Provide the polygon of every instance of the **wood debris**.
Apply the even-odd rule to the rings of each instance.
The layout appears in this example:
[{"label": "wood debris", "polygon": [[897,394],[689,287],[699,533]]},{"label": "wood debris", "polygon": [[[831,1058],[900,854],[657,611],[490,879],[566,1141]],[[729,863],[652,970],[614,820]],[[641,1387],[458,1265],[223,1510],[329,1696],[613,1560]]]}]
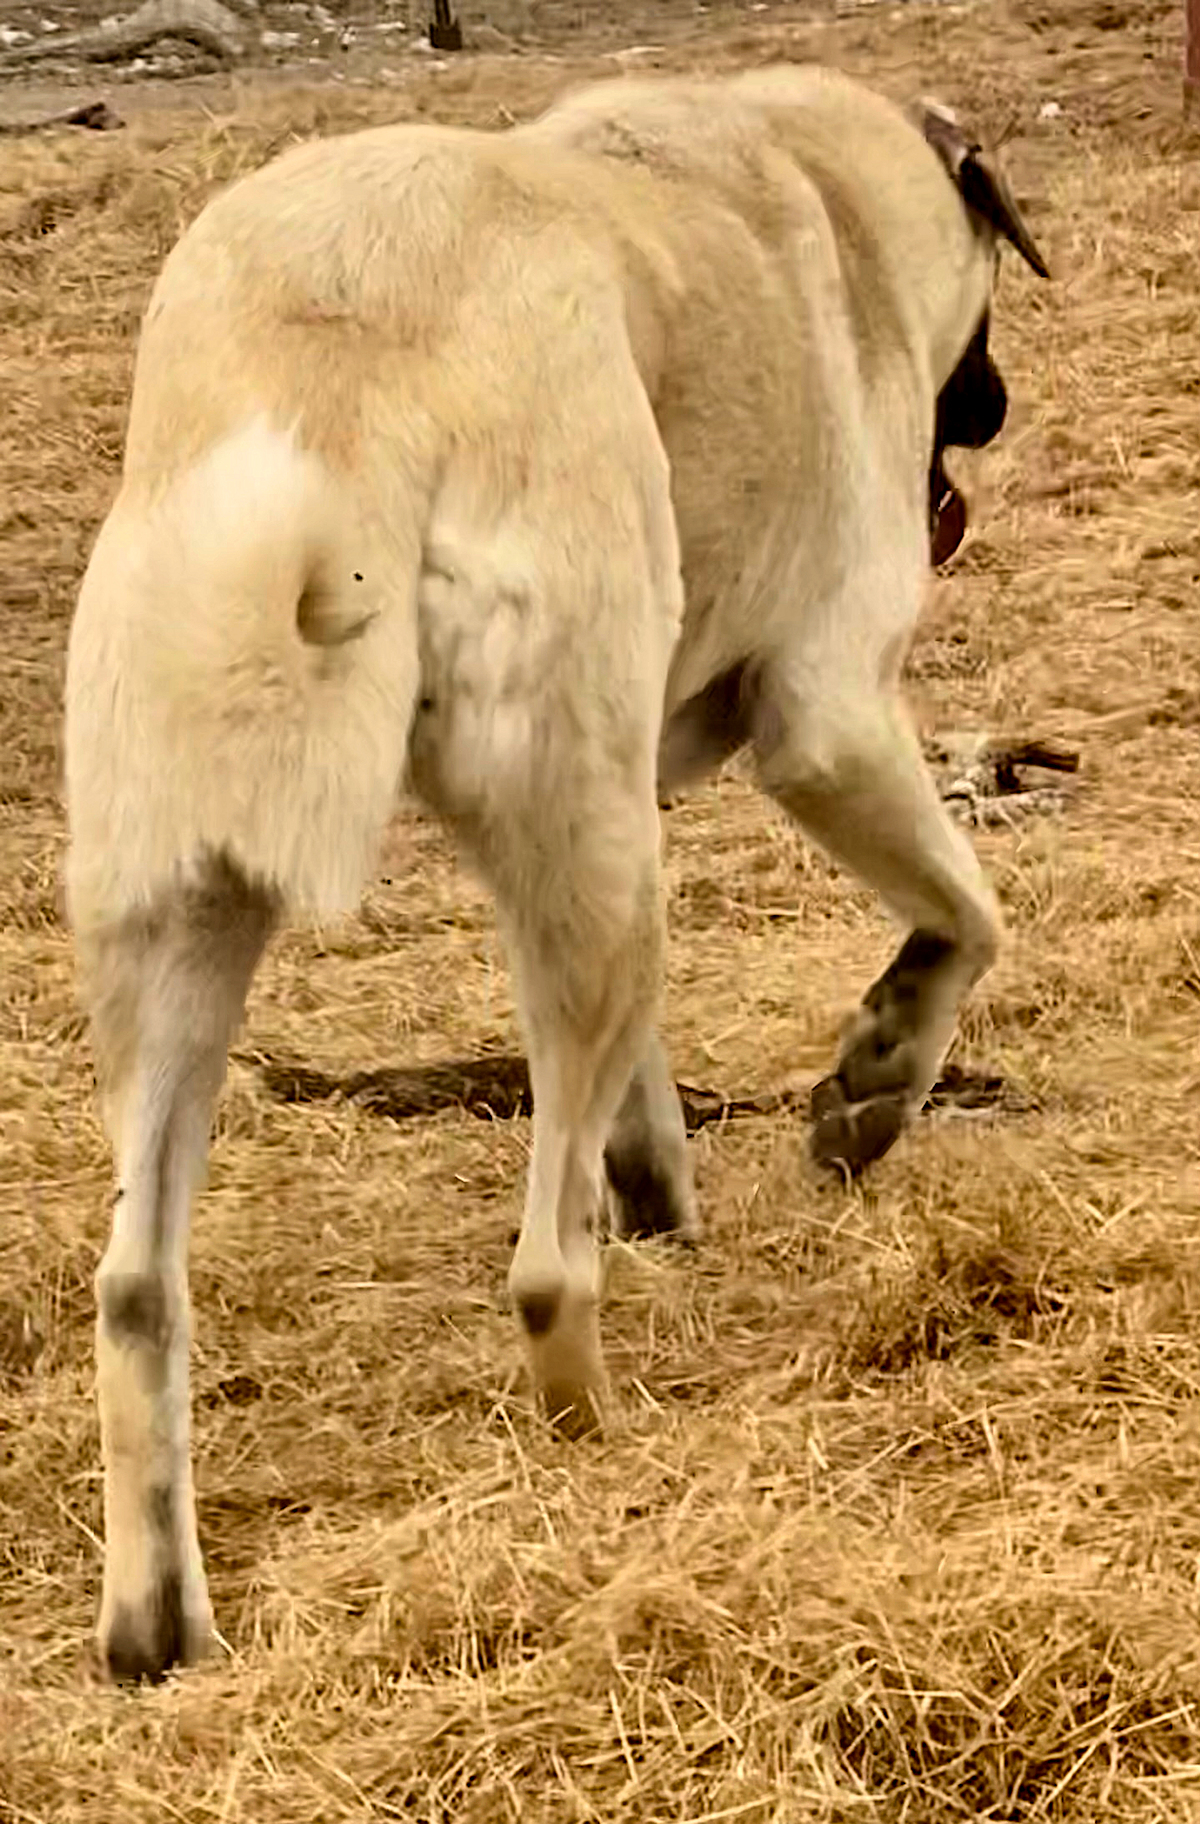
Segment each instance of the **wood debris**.
[{"label": "wood debris", "polygon": [[957,817],[978,827],[1015,823],[1018,817],[1062,812],[1070,795],[1066,780],[1079,772],[1080,753],[1054,738],[1030,739],[1002,738],[976,732],[943,736],[928,743],[927,756],[939,782],[942,799]]},{"label": "wood debris", "polygon": [[0,136],[14,137],[65,127],[75,127],[98,131],[116,130],[124,126],[124,121],[104,101],[93,101],[68,110],[14,121],[0,121]]},{"label": "wood debris", "polygon": [[145,0],[145,4],[126,16],[83,31],[57,34],[0,52],[0,72],[38,61],[73,59],[96,62],[115,62],[133,58],[165,38],[188,43],[224,63],[234,63],[244,51],[238,16],[219,0]]}]

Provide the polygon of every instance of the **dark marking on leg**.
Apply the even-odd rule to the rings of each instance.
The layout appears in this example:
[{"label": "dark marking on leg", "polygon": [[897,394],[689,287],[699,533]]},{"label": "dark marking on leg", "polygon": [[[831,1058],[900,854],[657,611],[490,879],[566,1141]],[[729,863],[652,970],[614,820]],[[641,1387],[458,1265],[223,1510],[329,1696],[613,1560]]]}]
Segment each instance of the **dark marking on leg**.
[{"label": "dark marking on leg", "polygon": [[864,996],[858,1029],[840,1058],[837,1071],[817,1084],[812,1093],[813,1131],[811,1149],[815,1162],[856,1174],[890,1149],[908,1122],[916,1092],[917,1042],[928,1015],[928,1003],[939,970],[954,955],[954,941],[937,932],[917,929],[909,936],[892,962]]},{"label": "dark marking on leg", "polygon": [[159,1593],[158,1637],[160,1658],[164,1670],[183,1661],[186,1655],[186,1640],[181,1576],[177,1569],[173,1568],[164,1574]]},{"label": "dark marking on leg", "polygon": [[519,1301],[519,1309],[522,1320],[530,1336],[539,1337],[545,1334],[552,1326],[557,1316],[561,1300],[559,1292],[528,1294]]},{"label": "dark marking on leg", "polygon": [[152,1487],[147,1496],[146,1518],[153,1537],[151,1548],[157,1577],[146,1615],[137,1616],[125,1606],[118,1610],[108,1636],[104,1657],[109,1675],[119,1682],[159,1682],[170,1668],[187,1660],[188,1650],[181,1575],[176,1559],[176,1495],[170,1486],[163,1484]]},{"label": "dark marking on leg", "polygon": [[642,1150],[621,1150],[611,1146],[605,1152],[605,1163],[609,1180],[621,1209],[620,1234],[626,1237],[673,1236],[690,1243],[691,1237],[680,1233],[687,1228],[687,1214],[680,1202],[677,1185],[670,1173],[664,1171],[652,1155]]},{"label": "dark marking on leg", "polygon": [[171,1667],[183,1663],[186,1657],[186,1639],[181,1578],[177,1569],[163,1571],[147,1627],[125,1606],[118,1610],[110,1630],[104,1653],[105,1666],[110,1677],[118,1683],[160,1682]]},{"label": "dark marking on leg", "polygon": [[160,1543],[168,1548],[172,1538],[175,1512],[175,1501],[173,1491],[168,1485],[160,1484],[151,1489],[148,1498],[148,1515],[150,1524]]},{"label": "dark marking on leg", "polygon": [[159,1682],[169,1668],[186,1658],[186,1636],[181,1575],[175,1561],[175,1497],[169,1486],[157,1485],[147,1495],[146,1520],[153,1537],[150,1545],[156,1580],[144,1612],[138,1613],[125,1605],[117,1610],[103,1652],[108,1675],[120,1683]]},{"label": "dark marking on leg", "polygon": [[103,1652],[104,1666],[110,1678],[117,1683],[159,1682],[167,1669],[158,1654],[152,1649],[130,1610],[122,1605],[115,1614]]},{"label": "dark marking on leg", "polygon": [[886,1001],[916,1001],[929,976],[954,954],[954,939],[945,937],[939,930],[914,930],[905,940],[884,971],[863,996],[863,1005],[873,1010],[883,1006]]},{"label": "dark marking on leg", "polygon": [[113,1340],[118,1343],[148,1345],[156,1349],[164,1348],[170,1335],[166,1292],[160,1281],[144,1274],[125,1274],[102,1278],[98,1290],[98,1302],[105,1325]]},{"label": "dark marking on leg", "polygon": [[919,928],[911,933],[887,969],[867,993],[865,1004],[874,1007],[887,993],[914,992],[924,977],[948,959],[955,949],[954,941],[941,933]]},{"label": "dark marking on leg", "polygon": [[891,964],[865,994],[860,1029],[839,1060],[838,1077],[851,1103],[869,1096],[911,1088],[913,1072],[912,1045],[926,1019],[926,1003],[939,968],[955,953],[952,941],[937,933],[918,930],[911,934]]}]

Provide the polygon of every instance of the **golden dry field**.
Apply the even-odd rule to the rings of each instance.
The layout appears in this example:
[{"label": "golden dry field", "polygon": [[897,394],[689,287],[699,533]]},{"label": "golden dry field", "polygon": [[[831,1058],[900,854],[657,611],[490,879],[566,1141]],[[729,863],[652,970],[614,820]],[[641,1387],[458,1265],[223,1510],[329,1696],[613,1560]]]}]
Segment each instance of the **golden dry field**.
[{"label": "golden dry field", "polygon": [[[576,1824],[950,1824],[950,1820],[1200,1820],[1200,141],[1181,122],[1179,7],[1152,0],[1011,0],[865,5],[494,5],[485,49],[440,61],[368,32],[321,62],[146,84],[106,74],[9,82],[3,107],[108,94],[126,130],[0,139],[0,1814],[4,1824]],[[200,1524],[226,1654],[204,1669],[131,1694],[101,1684],[90,1645],[99,1569],[100,1478],[92,1383],[92,1283],[112,1195],[60,904],[59,698],[66,631],[89,544],[116,484],[138,318],[163,255],[213,190],[299,136],[414,116],[497,125],[538,110],[568,83],[621,70],[612,53],[641,44],[640,66],[712,70],[782,58],[836,61],[901,97],[934,91],[997,136],[1055,281],[1005,259],[993,338],[1013,404],[1000,442],[977,458],[950,457],[972,505],[972,532],[931,597],[909,670],[924,728],[1058,736],[1083,755],[1065,810],[978,834],[1008,915],[1004,957],[973,997],[955,1058],[1004,1077],[1010,1094],[990,1113],[930,1115],[853,1191],[816,1176],[802,1112],[707,1126],[693,1140],[706,1237],[694,1258],[662,1245],[610,1246],[606,1327],[616,1418],[603,1443],[559,1444],[532,1411],[503,1287],[530,1140],[527,1120],[481,1121],[459,1108],[393,1121],[354,1097],[281,1101],[271,1061],[345,1077],[520,1046],[489,904],[428,820],[402,810],[359,918],[276,941],[255,984],[193,1233],[194,1409]],[[829,1066],[839,1024],[895,943],[872,898],[810,851],[734,771],[664,816],[671,940],[665,1031],[682,1081],[732,1096],[804,1088]]]}]

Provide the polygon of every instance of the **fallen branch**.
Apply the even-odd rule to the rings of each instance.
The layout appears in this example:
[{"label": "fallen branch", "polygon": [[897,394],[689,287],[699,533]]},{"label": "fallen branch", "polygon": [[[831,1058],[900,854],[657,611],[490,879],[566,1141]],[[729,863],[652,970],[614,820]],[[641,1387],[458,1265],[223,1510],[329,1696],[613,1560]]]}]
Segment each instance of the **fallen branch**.
[{"label": "fallen branch", "polygon": [[958,814],[979,825],[1012,823],[1017,815],[1061,812],[1065,803],[1065,787],[1046,783],[1045,775],[1075,775],[1081,765],[1079,752],[1054,739],[1019,740],[999,738],[977,733],[952,734],[928,744],[927,755],[942,780],[941,796]]},{"label": "fallen branch", "polygon": [[124,122],[103,100],[84,104],[71,110],[13,122],[0,122],[0,136],[20,136],[61,127],[78,127],[98,131],[115,130],[124,127]]},{"label": "fallen branch", "polygon": [[996,770],[997,785],[1001,791],[1010,792],[1024,789],[1019,780],[1016,769],[1020,767],[1031,767],[1050,772],[1073,774],[1079,770],[1080,753],[1058,742],[1049,740],[1031,740],[1022,743],[994,744],[988,749],[988,758]]},{"label": "fallen branch", "polygon": [[108,62],[131,58],[166,37],[189,43],[228,64],[238,60],[242,47],[238,18],[218,0],[148,0],[133,13],[112,23],[76,33],[58,34],[0,53],[0,71],[39,61],[77,58],[85,61]]}]

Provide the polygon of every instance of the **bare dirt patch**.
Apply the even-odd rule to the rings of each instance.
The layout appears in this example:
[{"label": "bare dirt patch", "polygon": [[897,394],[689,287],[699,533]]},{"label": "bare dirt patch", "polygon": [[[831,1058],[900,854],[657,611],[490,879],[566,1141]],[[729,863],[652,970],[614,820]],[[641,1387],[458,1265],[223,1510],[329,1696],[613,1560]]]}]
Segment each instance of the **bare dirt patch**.
[{"label": "bare dirt patch", "polygon": [[[262,50],[230,75],[38,74],[5,84],[4,109],[100,93],[129,118],[125,131],[0,142],[0,980],[0,1818],[18,1824],[333,1824],[337,1820],[878,1820],[1194,1820],[1200,1807],[1200,1153],[1195,1112],[1200,1011],[1200,648],[1195,641],[1199,159],[1179,124],[1177,8],[1096,0],[887,6],[496,5],[489,48],[447,59],[410,49],[411,21],[330,2],[338,43]],[[971,1003],[955,1063],[1014,1092],[969,1120],[937,1110],[855,1191],[817,1182],[795,1112],[702,1126],[694,1140],[707,1239],[694,1259],[654,1245],[610,1249],[607,1331],[621,1419],[604,1445],[568,1451],[530,1413],[502,1289],[530,1134],[523,1116],[483,1123],[454,1107],[391,1123],[345,1097],[283,1102],[253,1060],[297,1059],[329,1080],[518,1048],[487,896],[457,872],[438,829],[403,811],[360,917],[335,932],[288,934],[262,969],[227,1094],[194,1244],[196,1441],[200,1521],[227,1658],[132,1700],[99,1687],[90,1662],[100,1484],[90,1382],[92,1291],[110,1193],[60,908],[59,699],[63,644],[82,564],[117,477],[137,322],[160,259],[211,191],[298,136],[400,117],[502,124],[647,43],[637,62],[712,70],[784,56],[835,60],[901,95],[934,90],[998,133],[1056,280],[1040,288],[1007,263],[994,333],[1014,404],[1001,444],[962,467],[974,521],[954,567],[935,583],[910,672],[926,728],[1053,734],[1083,755],[1078,783],[1060,814],[978,833],[1010,921],[1005,956]],[[673,935],[666,1028],[678,1076],[730,1098],[804,1087],[828,1067],[837,1028],[892,942],[871,898],[808,851],[733,773],[665,817]],[[4,10],[20,30],[103,10],[49,3]]]}]

